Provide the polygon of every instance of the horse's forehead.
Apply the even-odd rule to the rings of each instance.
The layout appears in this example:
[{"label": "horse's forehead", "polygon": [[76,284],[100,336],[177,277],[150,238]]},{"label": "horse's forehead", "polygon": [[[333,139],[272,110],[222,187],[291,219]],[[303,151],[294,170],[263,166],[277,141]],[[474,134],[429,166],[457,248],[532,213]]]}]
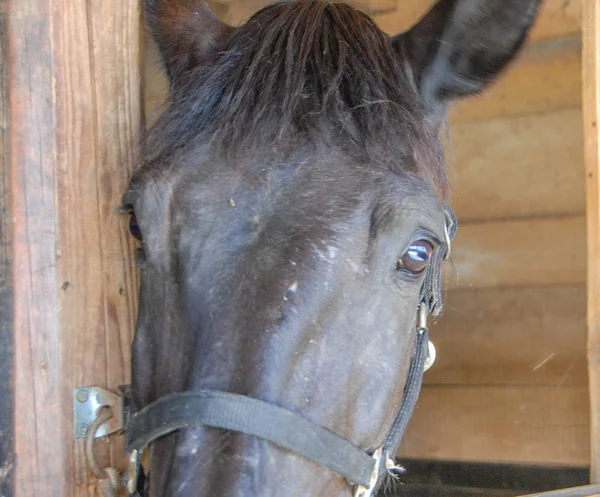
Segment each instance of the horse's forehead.
[{"label": "horse's forehead", "polygon": [[236,167],[216,160],[202,160],[194,163],[193,158],[167,170],[140,175],[136,183],[138,187],[133,196],[140,198],[145,206],[144,210],[155,220],[184,216],[188,214],[199,214],[215,219],[228,217],[227,210],[235,210],[237,219],[249,217],[256,214],[293,215],[304,217],[319,217],[323,220],[347,217],[353,211],[369,209],[379,204],[387,204],[391,210],[419,210],[433,213],[441,211],[438,197],[434,189],[426,181],[404,171],[358,162],[333,155],[324,159],[307,156],[298,156],[286,163],[270,164],[266,162]]},{"label": "horse's forehead", "polygon": [[322,200],[331,201],[335,196],[348,200],[365,197],[371,194],[386,194],[390,196],[431,197],[434,190],[426,185],[425,181],[400,169],[387,168],[342,157],[326,158],[301,157],[285,163],[264,164],[264,163],[236,166],[209,161],[198,165],[185,166],[178,172],[174,170],[172,178],[165,177],[165,181],[177,184],[174,202],[180,197],[196,198],[200,200],[217,195],[238,193],[242,194],[275,197],[283,193],[290,201],[297,195],[301,199],[308,199],[312,202]]}]

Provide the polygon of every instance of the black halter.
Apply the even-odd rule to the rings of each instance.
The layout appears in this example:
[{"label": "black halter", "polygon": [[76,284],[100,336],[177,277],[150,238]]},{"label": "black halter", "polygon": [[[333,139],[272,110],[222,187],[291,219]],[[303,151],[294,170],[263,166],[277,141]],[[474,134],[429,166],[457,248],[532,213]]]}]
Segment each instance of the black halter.
[{"label": "black halter", "polygon": [[438,314],[441,310],[441,267],[443,260],[449,256],[450,243],[456,233],[457,223],[453,212],[447,207],[446,218],[447,250],[436,254],[428,268],[421,292],[415,349],[410,366],[400,409],[382,444],[374,453],[370,454],[331,431],[281,407],[253,398],[239,394],[210,390],[176,393],[161,398],[145,407],[131,417],[127,425],[128,449],[131,455],[127,478],[127,487],[130,497],[145,497],[147,493],[147,481],[140,464],[140,453],[155,440],[180,429],[206,426],[230,430],[262,438],[311,460],[340,474],[356,487],[354,497],[371,497],[381,475],[397,466],[393,461],[393,455],[400,442],[418,399],[429,351],[429,335],[426,321],[428,313]]}]

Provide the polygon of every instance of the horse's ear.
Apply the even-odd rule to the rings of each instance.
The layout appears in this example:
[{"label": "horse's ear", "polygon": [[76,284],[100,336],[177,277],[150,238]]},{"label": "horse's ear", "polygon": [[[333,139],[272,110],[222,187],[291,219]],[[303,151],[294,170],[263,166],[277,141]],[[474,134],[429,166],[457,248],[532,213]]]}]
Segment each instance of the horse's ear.
[{"label": "horse's ear", "polygon": [[167,75],[172,85],[177,85],[191,69],[204,63],[216,53],[224,48],[235,29],[219,19],[204,0],[146,0],[145,7],[148,23],[159,49]]},{"label": "horse's ear", "polygon": [[391,42],[400,55],[409,61],[417,84],[428,111],[436,115],[443,113],[451,100],[480,92],[511,62],[523,44],[537,14],[541,0],[439,0],[424,18],[408,31],[394,37]]}]

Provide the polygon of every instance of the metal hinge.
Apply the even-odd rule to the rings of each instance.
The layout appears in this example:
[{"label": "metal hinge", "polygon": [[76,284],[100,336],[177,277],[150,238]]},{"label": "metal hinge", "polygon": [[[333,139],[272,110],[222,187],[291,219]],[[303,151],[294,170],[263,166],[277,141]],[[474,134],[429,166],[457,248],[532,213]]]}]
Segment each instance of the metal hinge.
[{"label": "metal hinge", "polygon": [[74,428],[74,438],[78,439],[85,438],[90,425],[97,417],[100,410],[104,407],[111,407],[113,415],[110,419],[100,426],[96,433],[96,438],[109,435],[125,429],[128,417],[130,406],[130,385],[123,385],[119,387],[120,393],[115,393],[97,386],[80,386],[74,388],[73,402]]}]

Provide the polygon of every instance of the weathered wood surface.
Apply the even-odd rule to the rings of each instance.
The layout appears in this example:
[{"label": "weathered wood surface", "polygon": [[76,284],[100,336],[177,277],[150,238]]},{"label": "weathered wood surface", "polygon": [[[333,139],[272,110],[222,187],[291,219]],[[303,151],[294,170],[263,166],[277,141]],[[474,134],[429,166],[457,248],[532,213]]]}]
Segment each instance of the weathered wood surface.
[{"label": "weathered wood surface", "polygon": [[483,121],[451,123],[446,156],[451,184],[451,203],[461,222],[584,214],[585,210],[584,199],[583,140],[580,109],[567,109],[550,113],[488,119]]},{"label": "weathered wood surface", "polygon": [[[426,485],[432,492],[431,497],[438,495],[446,497],[461,495],[463,490],[472,489],[474,495],[486,496],[488,491],[504,491],[507,497],[583,486],[589,484],[588,475],[589,471],[584,466],[560,465],[546,465],[466,461],[454,461],[423,459],[404,459],[400,461],[406,471],[402,476],[402,484],[398,486],[398,497],[414,495],[404,490],[415,484]],[[396,494],[392,494],[385,496],[390,497]]]},{"label": "weathered wood surface", "polygon": [[456,290],[448,292],[444,298],[444,312],[431,328],[431,338],[437,349],[437,361],[424,377],[425,384],[436,385],[472,386],[477,385],[568,386],[587,387],[586,336],[586,286],[582,283],[573,285],[513,288],[496,288]]},{"label": "weathered wood surface", "polygon": [[539,464],[588,465],[590,460],[589,443],[589,400],[587,387],[521,386],[434,386],[426,385],[422,390],[418,404],[399,452],[402,457],[474,461],[513,462]]},{"label": "weathered wood surface", "polygon": [[[19,460],[16,472],[16,496],[95,496],[95,479],[85,467],[82,440],[73,440],[72,391],[76,385],[94,384],[114,389],[129,379],[129,348],[135,319],[136,279],[129,237],[117,210],[135,154],[133,144],[141,122],[140,70],[140,7],[137,1],[72,2],[67,0],[35,0],[11,3],[9,28],[10,52],[7,57],[11,78],[11,167],[13,191],[14,275],[14,311],[16,410],[19,414],[14,437]],[[99,445],[98,453],[105,464],[109,462],[109,446]],[[122,451],[115,447],[113,458],[122,457]]]},{"label": "weathered wood surface", "polygon": [[444,266],[445,286],[448,290],[459,288],[520,287],[585,283],[586,277],[585,216],[569,216],[565,217],[513,220],[462,224],[453,243],[452,256]]},{"label": "weathered wood surface", "polygon": [[600,483],[600,6],[597,0],[588,0],[584,5],[583,48],[583,127],[585,135],[586,209],[587,213],[587,248],[588,322],[588,356],[591,411],[591,430],[589,444],[591,448],[591,478],[593,482]]},{"label": "weathered wood surface", "polygon": [[52,53],[50,28],[51,4],[39,0],[28,3],[11,4],[9,24],[9,48],[8,61],[11,80],[11,168],[13,189],[14,249],[14,299],[15,375],[15,411],[20,414],[15,429],[15,445],[19,460],[16,470],[16,494],[25,497],[41,495],[56,496],[68,495],[64,476],[66,472],[65,443],[68,439],[62,409],[61,343],[57,279],[57,223],[55,189],[55,168],[56,156],[54,126]]},{"label": "weathered wood surface", "polygon": [[541,493],[533,494],[529,494],[521,497],[600,497],[600,484],[596,484],[592,485],[588,485],[577,487],[569,488]]},{"label": "weathered wood surface", "polygon": [[14,497],[14,468],[15,464],[14,441],[14,397],[13,322],[12,248],[11,180],[9,146],[10,128],[8,93],[9,85],[6,59],[7,51],[7,37],[6,0],[0,0],[0,496]]}]

